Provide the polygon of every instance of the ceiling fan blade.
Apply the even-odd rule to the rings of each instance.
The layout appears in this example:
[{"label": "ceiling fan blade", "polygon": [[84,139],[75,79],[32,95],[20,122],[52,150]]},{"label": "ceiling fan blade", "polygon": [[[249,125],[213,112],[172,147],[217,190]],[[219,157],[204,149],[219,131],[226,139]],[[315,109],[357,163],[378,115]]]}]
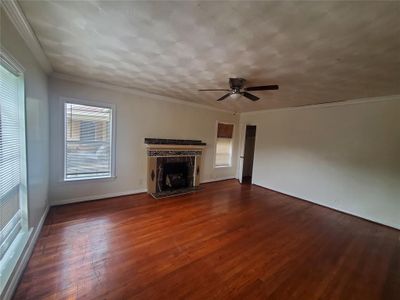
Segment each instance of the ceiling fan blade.
[{"label": "ceiling fan blade", "polygon": [[242,95],[247,98],[253,101],[255,101],[259,100],[259,97],[256,96],[252,94],[245,92],[243,92]]},{"label": "ceiling fan blade", "polygon": [[197,91],[231,91],[228,89],[200,89]]},{"label": "ceiling fan blade", "polygon": [[217,101],[221,101],[230,96],[230,93],[228,93],[226,94],[220,98],[218,99],[217,100]]},{"label": "ceiling fan blade", "polygon": [[266,86],[262,86],[248,87],[243,89],[246,91],[255,91],[272,90],[278,90],[279,88],[279,86],[277,85],[268,85]]}]

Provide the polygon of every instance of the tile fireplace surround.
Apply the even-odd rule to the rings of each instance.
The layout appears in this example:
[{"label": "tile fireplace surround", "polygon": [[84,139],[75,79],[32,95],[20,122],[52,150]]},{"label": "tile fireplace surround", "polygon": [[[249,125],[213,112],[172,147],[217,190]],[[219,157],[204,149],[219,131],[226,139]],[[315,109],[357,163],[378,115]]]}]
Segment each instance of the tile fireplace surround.
[{"label": "tile fireplace surround", "polygon": [[154,138],[145,138],[145,142],[147,150],[147,187],[148,193],[152,195],[155,199],[196,191],[200,183],[200,174],[201,156],[206,144],[199,140],[156,139]]}]

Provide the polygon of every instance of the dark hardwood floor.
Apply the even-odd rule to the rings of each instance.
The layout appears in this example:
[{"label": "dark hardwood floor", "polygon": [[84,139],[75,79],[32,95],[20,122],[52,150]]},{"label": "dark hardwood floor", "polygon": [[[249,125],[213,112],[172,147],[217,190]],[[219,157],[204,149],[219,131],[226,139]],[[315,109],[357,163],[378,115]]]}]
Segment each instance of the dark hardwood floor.
[{"label": "dark hardwood floor", "polygon": [[144,194],[62,206],[51,208],[35,249],[16,292],[14,299],[308,299],[400,299],[400,231],[386,227],[252,185],[242,185],[233,180],[202,185],[203,190],[197,193],[159,200],[155,200]]}]

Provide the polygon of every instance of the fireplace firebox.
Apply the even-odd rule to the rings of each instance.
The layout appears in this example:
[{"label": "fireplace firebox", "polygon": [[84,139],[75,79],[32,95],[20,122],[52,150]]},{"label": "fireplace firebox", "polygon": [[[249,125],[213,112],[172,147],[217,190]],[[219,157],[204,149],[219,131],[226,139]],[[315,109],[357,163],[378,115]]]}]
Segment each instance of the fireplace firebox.
[{"label": "fireplace firebox", "polygon": [[160,192],[169,190],[173,190],[191,187],[193,186],[193,172],[195,157],[181,157],[161,157],[157,158],[157,167],[158,173],[157,192]]},{"label": "fireplace firebox", "polygon": [[187,173],[187,164],[185,163],[167,163],[164,168],[165,169],[163,179],[163,190],[170,189],[175,189],[184,188],[188,187]]}]

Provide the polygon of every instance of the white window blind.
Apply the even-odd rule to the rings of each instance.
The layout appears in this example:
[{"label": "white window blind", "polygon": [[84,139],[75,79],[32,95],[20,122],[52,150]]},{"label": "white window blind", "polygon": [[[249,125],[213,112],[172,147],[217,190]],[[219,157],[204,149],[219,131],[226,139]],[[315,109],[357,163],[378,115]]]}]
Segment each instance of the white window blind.
[{"label": "white window blind", "polygon": [[232,139],[228,138],[217,138],[216,153],[216,166],[229,166],[231,165],[232,151]]},{"label": "white window blind", "polygon": [[218,123],[217,133],[216,148],[215,167],[225,167],[231,165],[232,155],[232,149],[233,145],[232,141],[233,135],[233,124]]},{"label": "white window blind", "polygon": [[24,148],[24,135],[22,132],[21,120],[25,119],[19,114],[23,113],[23,104],[20,100],[20,95],[21,91],[19,77],[10,72],[0,65],[0,259],[2,259],[10,246],[22,228],[22,220],[21,207],[23,194],[21,194],[20,190],[23,179],[22,177],[25,173],[21,169],[26,166],[22,162]]},{"label": "white window blind", "polygon": [[73,103],[64,103],[65,153],[65,167],[64,180],[71,180],[89,179],[100,178],[112,177],[112,144],[113,140],[112,135],[112,108],[85,105]]}]

